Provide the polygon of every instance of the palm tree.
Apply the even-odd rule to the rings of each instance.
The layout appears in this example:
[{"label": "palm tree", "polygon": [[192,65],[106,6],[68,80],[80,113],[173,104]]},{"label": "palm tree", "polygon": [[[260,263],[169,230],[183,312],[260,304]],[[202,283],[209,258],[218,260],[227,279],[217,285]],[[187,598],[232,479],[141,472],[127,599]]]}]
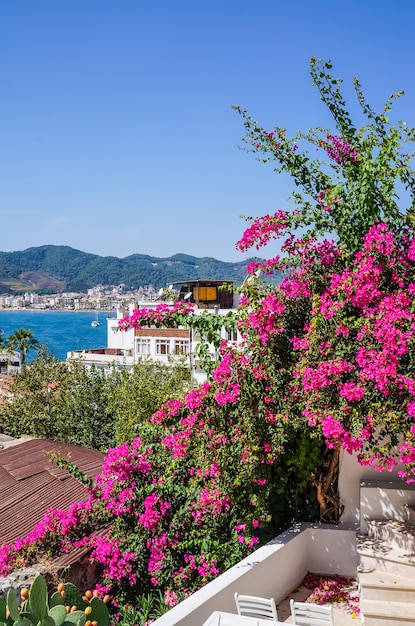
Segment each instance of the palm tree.
[{"label": "palm tree", "polygon": [[27,353],[28,353],[29,349],[34,349],[37,353],[41,347],[38,340],[30,329],[21,328],[15,330],[12,335],[7,337],[7,347],[12,350],[20,352],[22,359],[22,366],[25,362]]}]

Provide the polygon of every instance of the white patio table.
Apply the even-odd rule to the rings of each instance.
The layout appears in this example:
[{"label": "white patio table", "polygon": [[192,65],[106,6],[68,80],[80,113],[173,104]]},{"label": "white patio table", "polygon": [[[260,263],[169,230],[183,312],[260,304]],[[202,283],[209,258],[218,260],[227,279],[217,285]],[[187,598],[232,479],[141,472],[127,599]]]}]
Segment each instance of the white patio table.
[{"label": "white patio table", "polygon": [[265,619],[253,618],[255,617],[242,616],[237,614],[220,611],[214,611],[204,623],[203,626],[273,626],[277,625],[282,626],[286,626],[285,622],[277,622]]}]

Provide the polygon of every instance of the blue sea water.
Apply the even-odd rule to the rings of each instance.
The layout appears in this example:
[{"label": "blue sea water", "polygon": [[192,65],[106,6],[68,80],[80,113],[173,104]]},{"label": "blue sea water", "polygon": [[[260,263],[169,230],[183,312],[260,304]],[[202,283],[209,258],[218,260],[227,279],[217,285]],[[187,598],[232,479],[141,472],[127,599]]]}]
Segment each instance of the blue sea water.
[{"label": "blue sea water", "polygon": [[[98,313],[99,326],[93,328],[90,323],[96,319],[96,314],[92,312],[71,312],[27,310],[23,311],[7,310],[0,310],[0,328],[5,339],[17,329],[21,328],[30,329],[41,344],[46,343],[57,359],[65,361],[68,351],[75,350],[102,348],[107,346],[107,317],[115,317],[115,313],[107,312]],[[28,355],[28,360],[34,358],[35,354],[31,349]]]}]

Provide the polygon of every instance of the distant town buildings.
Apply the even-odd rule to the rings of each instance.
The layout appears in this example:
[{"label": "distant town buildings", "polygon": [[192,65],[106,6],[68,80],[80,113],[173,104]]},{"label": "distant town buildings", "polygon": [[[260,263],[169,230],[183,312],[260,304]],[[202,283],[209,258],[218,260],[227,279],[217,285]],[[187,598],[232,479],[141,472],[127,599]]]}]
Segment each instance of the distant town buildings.
[{"label": "distant town buildings", "polygon": [[[40,294],[27,293],[18,296],[8,294],[0,295],[0,309],[18,309],[27,308],[40,310],[107,311],[117,311],[117,317],[107,317],[107,345],[93,350],[79,350],[68,353],[68,359],[76,358],[82,360],[86,366],[98,366],[106,368],[116,366],[130,368],[141,358],[148,357],[154,360],[167,363],[174,357],[184,357],[191,369],[193,378],[199,382],[206,379],[206,375],[197,356],[197,346],[201,339],[188,328],[139,328],[122,331],[118,331],[118,321],[137,308],[154,308],[162,302],[172,304],[177,300],[185,300],[194,305],[196,315],[207,311],[213,315],[223,315],[236,308],[239,298],[232,281],[212,280],[193,280],[175,284],[157,291],[150,285],[134,291],[125,291],[125,285],[107,287],[98,285],[83,293]],[[14,369],[20,369],[19,355],[4,352],[0,357],[0,373],[7,374]],[[238,333],[230,333],[223,330],[223,340],[239,341]],[[212,345],[210,349],[213,355],[215,350]]]},{"label": "distant town buildings", "polygon": [[[154,308],[162,302],[172,305],[175,300],[186,300],[194,305],[196,315],[207,311],[213,315],[223,315],[236,308],[240,295],[234,292],[233,282],[226,282],[227,288],[223,289],[224,281],[187,281],[179,284],[179,288],[175,290],[173,285],[156,293],[143,293],[139,300],[117,308],[117,318],[107,318],[107,346],[99,349],[68,352],[68,359],[79,358],[88,366],[94,365],[107,368],[114,366],[130,368],[141,358],[146,358],[167,363],[176,357],[184,357],[191,369],[193,378],[199,382],[206,380],[206,373],[197,357],[197,345],[201,339],[189,328],[159,328],[153,327],[133,328],[123,332],[118,329],[118,321],[137,308]],[[222,330],[223,340],[239,341],[238,333],[232,333]],[[210,351],[214,354],[215,349],[212,344]]]},{"label": "distant town buildings", "polygon": [[73,310],[77,311],[90,310],[115,311],[120,307],[132,302],[136,302],[144,298],[153,299],[157,293],[152,285],[141,287],[135,291],[125,291],[125,285],[122,284],[117,286],[109,286],[98,285],[88,290],[87,293],[80,293],[68,292],[56,294],[46,294],[42,295],[28,292],[22,295],[6,294],[0,295],[0,309],[16,309],[29,308],[41,310]]}]

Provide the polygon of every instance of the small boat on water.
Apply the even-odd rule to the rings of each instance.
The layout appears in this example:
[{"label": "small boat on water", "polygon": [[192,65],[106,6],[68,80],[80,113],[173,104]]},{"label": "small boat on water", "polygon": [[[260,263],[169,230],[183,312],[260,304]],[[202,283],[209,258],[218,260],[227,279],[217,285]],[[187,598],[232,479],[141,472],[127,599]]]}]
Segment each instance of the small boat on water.
[{"label": "small boat on water", "polygon": [[96,319],[91,322],[91,327],[93,327],[94,328],[99,326],[98,315],[97,313],[96,315]]}]

